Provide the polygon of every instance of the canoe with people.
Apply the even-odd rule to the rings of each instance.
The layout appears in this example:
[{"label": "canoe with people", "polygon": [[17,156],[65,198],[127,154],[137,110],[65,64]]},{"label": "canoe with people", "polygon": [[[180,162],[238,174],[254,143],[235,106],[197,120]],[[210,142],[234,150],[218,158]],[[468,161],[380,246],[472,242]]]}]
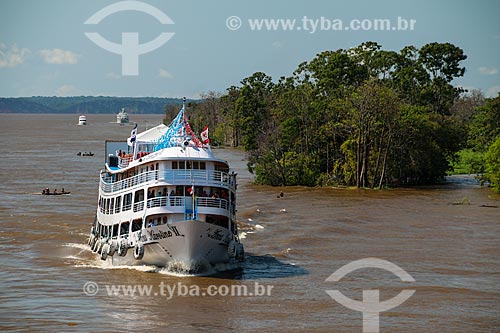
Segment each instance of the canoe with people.
[{"label": "canoe with people", "polygon": [[52,191],[51,192],[49,188],[46,188],[42,190],[42,195],[66,195],[72,193],[64,190],[66,189],[62,188],[61,191],[57,191],[57,189],[55,189]]}]

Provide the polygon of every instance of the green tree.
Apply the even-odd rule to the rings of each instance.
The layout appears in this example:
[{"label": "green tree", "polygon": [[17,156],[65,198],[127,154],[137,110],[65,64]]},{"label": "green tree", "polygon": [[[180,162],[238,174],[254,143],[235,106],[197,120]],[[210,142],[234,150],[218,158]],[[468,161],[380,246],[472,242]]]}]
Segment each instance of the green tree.
[{"label": "green tree", "polygon": [[487,177],[490,181],[492,186],[496,192],[500,193],[500,136],[496,138],[496,139],[489,148],[485,156],[487,172]]},{"label": "green tree", "polygon": [[[419,49],[409,45],[398,52],[384,50],[376,42],[366,42],[352,49],[321,52],[308,62],[301,63],[290,77],[281,77],[276,84],[264,73],[258,72],[243,80],[239,87],[230,87],[224,95],[211,101],[215,107],[199,104],[197,110],[214,110],[203,115],[199,119],[213,119],[217,139],[242,147],[249,152],[249,168],[257,174],[256,182],[275,185],[316,185],[341,184],[376,188],[432,182],[445,175],[455,154],[464,144],[465,132],[470,123],[481,124],[494,119],[496,104],[489,104],[476,116],[466,104],[458,105],[461,90],[452,86],[452,81],[465,73],[461,63],[466,57],[461,49],[449,43],[430,43]],[[479,131],[479,125],[475,125],[478,138],[484,139],[485,133]]]},{"label": "green tree", "polygon": [[476,108],[476,114],[472,117],[472,121],[469,128],[469,146],[473,147],[477,151],[483,152],[486,151],[496,137],[500,135],[500,93],[497,97],[486,100],[485,104],[483,106]]},{"label": "green tree", "polygon": [[[345,124],[350,130],[351,136],[348,142],[355,143],[343,147],[344,151],[349,147],[355,148],[355,153],[347,156],[355,156],[355,163],[347,161],[347,165],[355,165],[355,171],[356,187],[375,187],[375,185],[381,187],[386,174],[390,154],[396,129],[395,125],[398,115],[399,102],[397,96],[391,89],[376,81],[370,81],[361,86],[351,95],[350,100],[352,106],[350,109],[349,116],[345,118]],[[351,174],[346,168],[344,168],[344,172]]]},{"label": "green tree", "polygon": [[431,43],[423,46],[419,51],[419,61],[429,73],[431,77],[431,84],[426,86],[423,91],[423,96],[426,103],[429,106],[437,113],[443,115],[450,115],[450,109],[454,102],[464,90],[461,88],[454,87],[449,83],[455,78],[463,76],[465,72],[465,68],[460,66],[460,62],[467,58],[462,49],[450,43]]},{"label": "green tree", "polygon": [[273,86],[272,78],[261,72],[257,72],[241,81],[242,86],[239,91],[239,95],[235,104],[235,110],[237,114],[241,116],[241,122],[242,144],[246,151],[256,151],[258,147],[259,136],[263,133],[263,128],[269,113],[270,99]]}]

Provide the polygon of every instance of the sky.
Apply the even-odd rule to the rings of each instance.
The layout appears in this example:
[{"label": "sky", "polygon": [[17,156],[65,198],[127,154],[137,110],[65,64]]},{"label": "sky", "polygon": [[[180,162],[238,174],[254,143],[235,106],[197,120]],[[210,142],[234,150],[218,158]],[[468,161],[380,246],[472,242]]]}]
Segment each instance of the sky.
[{"label": "sky", "polygon": [[[106,0],[0,0],[0,97],[48,96],[127,96],[180,97],[197,98],[210,91],[222,92],[259,70],[278,80],[282,76],[290,76],[300,63],[311,60],[321,51],[353,48],[366,41],[376,41],[383,49],[398,51],[409,44],[419,47],[432,42],[449,42],[463,49],[468,58],[462,63],[466,68],[465,75],[452,83],[470,90],[479,88],[487,97],[495,97],[500,90],[500,1],[427,0],[413,1],[379,0],[375,1],[297,0],[181,0],[110,1]],[[97,33],[105,43],[96,44],[86,33]],[[390,24],[388,29],[385,23],[376,29],[379,19]],[[109,11],[99,16],[98,12],[107,6]],[[156,43],[156,38],[168,39]]]}]

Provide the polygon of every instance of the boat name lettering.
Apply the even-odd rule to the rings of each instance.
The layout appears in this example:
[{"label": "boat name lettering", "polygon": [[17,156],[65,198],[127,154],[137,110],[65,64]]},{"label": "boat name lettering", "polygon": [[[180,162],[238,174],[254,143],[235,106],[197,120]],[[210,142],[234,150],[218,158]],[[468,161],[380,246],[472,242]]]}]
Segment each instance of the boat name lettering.
[{"label": "boat name lettering", "polygon": [[148,231],[150,240],[156,240],[169,238],[175,236],[181,236],[181,235],[178,230],[175,226],[168,226],[169,230],[165,231],[156,231],[158,232],[152,231]]},{"label": "boat name lettering", "polygon": [[223,234],[221,230],[222,229],[216,229],[215,231],[211,232],[211,228],[208,228],[207,231],[207,237],[220,241],[222,240],[224,235]]}]

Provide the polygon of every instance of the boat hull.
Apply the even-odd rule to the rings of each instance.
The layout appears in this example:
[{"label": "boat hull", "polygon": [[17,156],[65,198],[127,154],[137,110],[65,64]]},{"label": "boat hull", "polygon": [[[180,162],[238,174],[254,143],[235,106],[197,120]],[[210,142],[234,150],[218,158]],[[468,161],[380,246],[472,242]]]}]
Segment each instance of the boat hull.
[{"label": "boat hull", "polygon": [[[106,261],[113,266],[153,265],[159,267],[165,267],[173,271],[193,273],[201,273],[218,264],[233,263],[237,262],[234,256],[230,256],[228,249],[230,243],[234,244],[234,237],[228,229],[200,221],[191,220],[180,222],[150,227],[131,234],[128,241],[129,247],[125,256],[120,256],[117,251],[112,255],[106,256]],[[143,245],[143,255],[137,258],[138,249],[135,247]]]}]

